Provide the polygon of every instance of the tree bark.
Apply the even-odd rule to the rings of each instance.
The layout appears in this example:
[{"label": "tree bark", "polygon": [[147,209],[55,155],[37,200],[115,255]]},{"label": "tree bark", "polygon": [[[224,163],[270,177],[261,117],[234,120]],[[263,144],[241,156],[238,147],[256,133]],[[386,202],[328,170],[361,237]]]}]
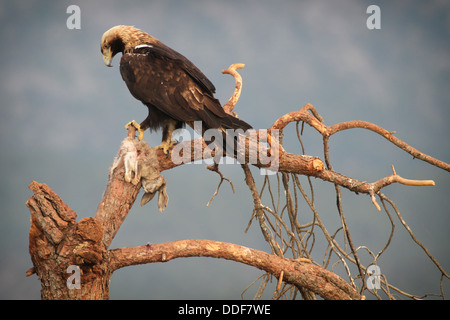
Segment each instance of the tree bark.
[{"label": "tree bark", "polygon": [[[107,251],[102,241],[104,229],[100,223],[94,218],[85,218],[78,222],[75,221],[77,216],[47,185],[33,181],[29,187],[34,193],[27,203],[31,213],[31,223],[29,239],[29,250],[34,267],[26,273],[29,274],[36,273],[41,282],[41,298],[46,300],[65,299],[77,300],[91,299],[100,300],[109,298],[109,281],[112,273],[107,263]],[[80,283],[79,289],[73,287],[71,276],[78,272]],[[76,271],[69,267],[74,266]]]}]

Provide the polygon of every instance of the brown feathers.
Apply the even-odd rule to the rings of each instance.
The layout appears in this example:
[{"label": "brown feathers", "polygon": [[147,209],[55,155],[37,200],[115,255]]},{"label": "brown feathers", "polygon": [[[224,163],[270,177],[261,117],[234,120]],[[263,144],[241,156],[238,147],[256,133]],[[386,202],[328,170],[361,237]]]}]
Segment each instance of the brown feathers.
[{"label": "brown feathers", "polygon": [[163,132],[163,141],[165,152],[171,141],[172,130],[183,127],[186,123],[191,124],[195,121],[202,121],[203,130],[210,129],[241,129],[246,130],[252,127],[248,124],[225,112],[219,101],[214,97],[215,87],[209,80],[194,64],[181,54],[162,43],[157,39],[134,27],[120,25],[112,28],[105,32],[101,40],[101,49],[106,66],[111,66],[111,61],[118,52],[122,53],[120,68],[121,75],[132,95],[148,107],[149,113],[146,119],[140,123],[141,131],[148,128],[152,130],[161,128]]}]

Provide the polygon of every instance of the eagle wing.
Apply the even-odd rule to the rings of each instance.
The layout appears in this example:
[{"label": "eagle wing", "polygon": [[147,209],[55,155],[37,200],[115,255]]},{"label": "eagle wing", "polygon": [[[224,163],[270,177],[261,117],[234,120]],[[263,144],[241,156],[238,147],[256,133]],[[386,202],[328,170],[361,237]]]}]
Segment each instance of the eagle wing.
[{"label": "eagle wing", "polygon": [[218,100],[213,97],[214,86],[190,61],[175,51],[165,46],[147,45],[141,45],[136,47],[133,53],[125,53],[122,57],[120,65],[120,72],[130,91],[135,98],[146,104],[154,107],[176,120],[186,122],[201,120],[207,128],[241,128],[248,129],[250,126],[244,122],[226,113]]},{"label": "eagle wing", "polygon": [[149,45],[144,45],[140,46],[135,50],[138,52],[140,51],[144,53],[148,51],[153,51],[153,54],[158,54],[162,57],[166,57],[166,58],[174,61],[178,61],[181,65],[183,70],[189,74],[193,79],[207,91],[212,95],[214,94],[216,90],[214,86],[210,80],[189,60],[181,54],[160,42],[158,40],[155,46],[150,47]]}]

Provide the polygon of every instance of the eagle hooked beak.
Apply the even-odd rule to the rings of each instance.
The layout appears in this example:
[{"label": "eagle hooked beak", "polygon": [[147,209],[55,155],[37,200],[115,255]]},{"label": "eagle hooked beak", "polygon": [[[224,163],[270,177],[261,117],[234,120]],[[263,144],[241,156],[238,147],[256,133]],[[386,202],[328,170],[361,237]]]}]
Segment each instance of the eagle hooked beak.
[{"label": "eagle hooked beak", "polygon": [[103,60],[106,66],[111,67],[112,67],[112,59],[113,59],[111,47],[107,47],[109,48],[106,48],[102,51],[103,55]]}]

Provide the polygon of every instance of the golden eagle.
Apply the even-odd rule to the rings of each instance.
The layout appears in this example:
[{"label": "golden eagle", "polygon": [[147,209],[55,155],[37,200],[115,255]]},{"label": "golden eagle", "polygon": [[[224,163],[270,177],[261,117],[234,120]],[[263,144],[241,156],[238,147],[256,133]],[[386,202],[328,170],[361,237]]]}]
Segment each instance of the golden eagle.
[{"label": "golden eagle", "polygon": [[192,127],[195,121],[202,121],[202,135],[206,130],[215,128],[221,130],[225,141],[225,129],[238,129],[247,130],[252,127],[245,122],[225,112],[219,101],[214,97],[215,87],[195,65],[182,55],[148,34],[132,26],[119,25],[110,29],[103,34],[101,41],[101,49],[105,65],[111,66],[112,58],[121,51],[120,72],[122,77],[132,95],[148,107],[148,117],[137,126],[140,133],[138,138],[142,140],[144,129],[156,130],[160,128],[163,130],[161,148],[167,154],[173,143],[171,137],[174,130],[183,127],[186,123]]}]

